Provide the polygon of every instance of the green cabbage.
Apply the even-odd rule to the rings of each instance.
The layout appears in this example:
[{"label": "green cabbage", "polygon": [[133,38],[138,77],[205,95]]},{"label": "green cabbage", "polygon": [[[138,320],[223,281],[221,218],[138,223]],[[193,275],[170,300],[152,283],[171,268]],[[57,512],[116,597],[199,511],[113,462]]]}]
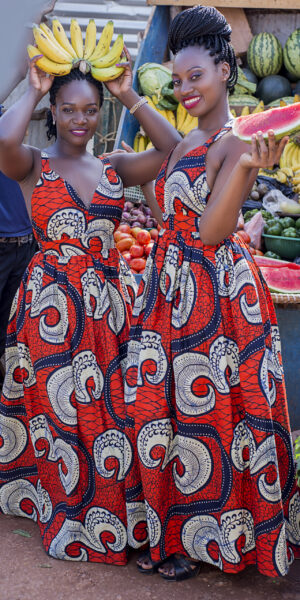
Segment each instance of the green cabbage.
[{"label": "green cabbage", "polygon": [[156,94],[159,100],[162,95],[162,88],[167,84],[172,83],[172,76],[171,71],[167,68],[157,63],[144,63],[138,70],[138,77],[141,90],[144,95],[152,96]]}]

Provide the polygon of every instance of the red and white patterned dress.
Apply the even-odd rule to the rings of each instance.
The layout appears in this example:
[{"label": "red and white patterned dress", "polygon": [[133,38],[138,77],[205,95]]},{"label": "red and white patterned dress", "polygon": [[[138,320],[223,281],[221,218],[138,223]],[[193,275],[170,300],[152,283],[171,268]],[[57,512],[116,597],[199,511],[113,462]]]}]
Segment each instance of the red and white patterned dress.
[{"label": "red and white patterned dress", "polygon": [[[107,160],[103,160],[103,172],[90,207],[86,207],[73,188],[50,168],[47,156],[43,154],[41,177],[32,196],[32,211],[33,227],[40,249],[34,256],[24,276],[10,316],[6,355],[6,374],[0,406],[0,510],[6,514],[33,518],[38,522],[45,550],[55,558],[119,564],[125,564],[127,557],[127,524],[124,480],[132,460],[132,450],[124,432],[125,416],[123,381],[123,365],[126,358],[130,319],[135,295],[135,280],[114,245],[113,233],[120,221],[124,203],[122,182]],[[102,167],[99,161],[99,179]]]},{"label": "red and white patterned dress", "polygon": [[127,433],[135,449],[135,460],[127,478],[127,508],[131,526],[130,544],[137,549],[145,540],[144,533],[138,525],[146,517],[152,560],[158,561],[176,552],[212,564],[229,573],[236,573],[249,564],[256,564],[260,572],[268,576],[285,575],[294,550],[300,549],[300,497],[295,485],[295,473],[282,366],[279,332],[274,309],[267,287],[246,245],[233,234],[215,246],[202,245],[199,233],[199,221],[210,194],[206,178],[205,161],[208,147],[229,130],[226,126],[201,146],[181,157],[167,178],[168,158],[164,163],[156,183],[157,198],[164,215],[165,227],[148,260],[134,309],[125,388],[127,408]]}]

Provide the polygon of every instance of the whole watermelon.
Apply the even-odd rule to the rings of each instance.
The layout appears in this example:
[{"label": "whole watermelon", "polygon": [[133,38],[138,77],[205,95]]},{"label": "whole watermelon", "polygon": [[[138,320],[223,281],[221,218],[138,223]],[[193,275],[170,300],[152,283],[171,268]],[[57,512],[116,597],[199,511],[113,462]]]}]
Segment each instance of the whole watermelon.
[{"label": "whole watermelon", "polygon": [[298,28],[289,36],[284,47],[283,52],[283,58],[284,64],[287,70],[295,77],[300,78],[300,28]]},{"label": "whole watermelon", "polygon": [[248,64],[251,70],[260,78],[277,74],[280,70],[282,65],[283,55],[282,48],[280,43],[276,36],[270,33],[264,32],[258,34],[253,37],[248,48],[247,55]]},{"label": "whole watermelon", "polygon": [[263,101],[265,105],[270,103],[278,99],[288,96],[292,96],[292,91],[290,82],[285,78],[279,75],[270,75],[260,80],[260,81],[257,87],[256,94],[259,99]]}]

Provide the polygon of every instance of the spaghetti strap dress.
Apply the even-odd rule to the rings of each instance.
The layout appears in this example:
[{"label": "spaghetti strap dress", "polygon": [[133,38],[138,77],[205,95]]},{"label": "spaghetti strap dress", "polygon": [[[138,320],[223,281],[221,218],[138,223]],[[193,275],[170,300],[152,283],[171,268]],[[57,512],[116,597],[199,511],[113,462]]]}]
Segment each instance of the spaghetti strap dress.
[{"label": "spaghetti strap dress", "polygon": [[205,168],[206,154],[210,146],[230,129],[230,123],[214,134],[203,146],[194,149],[181,158],[167,177],[168,158],[164,163],[156,181],[156,196],[162,210],[165,228],[152,249],[136,299],[132,322],[125,382],[125,394],[127,410],[127,434],[134,448],[135,459],[126,481],[127,507],[131,545],[136,548],[144,544],[148,535],[152,561],[159,561],[177,553],[211,564],[228,573],[235,573],[254,563],[262,574],[272,576],[286,574],[294,555],[300,548],[300,496],[295,484],[295,472],[283,372],[278,325],[270,294],[247,246],[234,234],[213,246],[203,245],[199,233],[199,221],[210,195]]},{"label": "spaghetti strap dress", "polygon": [[50,168],[48,156],[43,152],[41,175],[32,197],[32,213],[33,229],[40,248],[29,264],[12,307],[8,329],[6,355],[6,374],[0,406],[0,509],[3,513],[33,519],[38,523],[44,548],[50,556],[67,560],[125,564],[127,559],[127,524],[124,480],[132,459],[132,449],[125,433],[125,414],[123,374],[136,283],[127,265],[114,245],[113,233],[120,221],[124,203],[123,184],[107,159],[99,161],[99,182],[88,209],[71,185]]}]

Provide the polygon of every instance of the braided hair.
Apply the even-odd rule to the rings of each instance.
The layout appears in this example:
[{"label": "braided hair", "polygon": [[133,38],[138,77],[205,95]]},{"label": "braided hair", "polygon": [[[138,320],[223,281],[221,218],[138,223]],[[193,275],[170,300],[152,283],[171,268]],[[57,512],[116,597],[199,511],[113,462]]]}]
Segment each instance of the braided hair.
[{"label": "braided hair", "polygon": [[232,45],[230,44],[231,32],[231,28],[223,15],[215,8],[211,6],[203,6],[199,5],[188,9],[184,10],[175,17],[170,26],[168,37],[168,42],[169,48],[173,54],[177,54],[181,50],[187,47],[196,45],[203,46],[209,51],[209,55],[214,57],[214,63],[217,64],[224,61],[228,63],[230,67],[230,75],[226,85],[230,91],[236,83],[238,74],[236,59]]},{"label": "braided hair", "polygon": [[[54,78],[49,94],[50,96],[50,104],[55,106],[56,102],[56,97],[58,92],[62,86],[67,84],[73,81],[80,80],[85,80],[95,86],[99,93],[100,105],[101,106],[103,102],[103,87],[101,82],[97,80],[92,77],[91,73],[87,73],[83,74],[78,68],[70,70],[70,73],[64,76],[58,76]],[[52,111],[49,109],[47,112],[46,124],[47,132],[46,130],[48,141],[54,136],[56,139],[57,135],[57,131],[56,126],[53,122]]]}]

